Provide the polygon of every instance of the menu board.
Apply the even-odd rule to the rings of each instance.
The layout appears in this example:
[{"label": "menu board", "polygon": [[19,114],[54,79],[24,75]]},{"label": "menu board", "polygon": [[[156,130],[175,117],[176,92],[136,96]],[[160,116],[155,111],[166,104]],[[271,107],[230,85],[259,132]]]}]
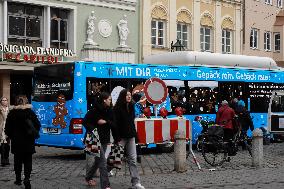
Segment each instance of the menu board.
[{"label": "menu board", "polygon": [[66,93],[71,90],[71,82],[53,82],[49,83],[36,83],[34,89],[34,96],[51,95],[55,95],[62,93]]},{"label": "menu board", "polygon": [[250,95],[251,98],[268,97],[270,97],[272,91],[277,90],[284,90],[284,86],[283,84],[265,83],[249,83],[249,87]]}]

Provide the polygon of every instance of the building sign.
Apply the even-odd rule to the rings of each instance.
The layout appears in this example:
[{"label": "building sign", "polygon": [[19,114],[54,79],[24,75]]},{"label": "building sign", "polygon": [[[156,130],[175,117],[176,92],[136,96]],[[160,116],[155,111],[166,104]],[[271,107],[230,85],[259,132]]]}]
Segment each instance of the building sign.
[{"label": "building sign", "polygon": [[114,78],[142,78],[157,77],[163,79],[168,79],[166,78],[185,80],[192,81],[190,80],[199,81],[234,81],[257,82],[279,82],[284,77],[282,72],[273,72],[265,70],[253,70],[237,68],[213,68],[204,66],[202,67],[180,66],[176,67],[172,66],[172,67],[161,65],[154,65],[150,66],[145,64],[135,65],[116,64],[114,65],[103,65],[97,63],[86,65],[87,69],[87,74],[95,77],[103,75],[107,77]]},{"label": "building sign", "polygon": [[17,62],[38,63],[50,64],[57,63],[58,63],[58,57],[70,57],[74,56],[72,50],[64,49],[51,48],[37,47],[36,48],[28,46],[8,45],[0,43],[0,52],[2,52],[2,60],[12,61]]}]

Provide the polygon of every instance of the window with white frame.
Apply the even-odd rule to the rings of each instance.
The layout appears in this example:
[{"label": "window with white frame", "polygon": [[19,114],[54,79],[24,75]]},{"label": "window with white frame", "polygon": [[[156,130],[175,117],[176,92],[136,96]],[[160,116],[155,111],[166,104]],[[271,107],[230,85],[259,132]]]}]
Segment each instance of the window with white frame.
[{"label": "window with white frame", "polygon": [[250,40],[250,48],[257,49],[258,47],[258,29],[254,28],[251,29]]},{"label": "window with white frame", "polygon": [[280,33],[276,32],[278,33],[274,33],[274,50],[276,51],[280,51]]},{"label": "window with white frame", "polygon": [[264,33],[264,50],[269,51],[271,50],[271,32],[267,31],[265,32]]},{"label": "window with white frame", "polygon": [[152,46],[156,46],[163,47],[165,46],[165,22],[161,20],[152,20],[151,25],[151,40]]},{"label": "window with white frame", "polygon": [[283,0],[277,0],[277,7],[282,8],[283,2]]},{"label": "window with white frame", "polygon": [[271,4],[272,6],[272,0],[265,0],[265,4]]},{"label": "window with white frame", "polygon": [[177,39],[180,40],[183,46],[188,49],[189,47],[189,42],[190,28],[189,24],[181,23],[177,23]]},{"label": "window with white frame", "polygon": [[230,30],[223,29],[222,32],[222,53],[228,53],[226,54],[232,53],[232,31]]},{"label": "window with white frame", "polygon": [[51,33],[50,46],[54,48],[65,49],[69,48],[68,47],[68,17],[69,11],[64,9],[55,8],[51,8],[50,13],[51,11]]},{"label": "window with white frame", "polygon": [[211,52],[211,47],[212,29],[209,27],[207,27],[201,26],[200,31],[200,45],[201,51],[206,51]]},{"label": "window with white frame", "polygon": [[8,2],[8,44],[18,45],[23,46],[40,47],[42,46],[43,36],[43,17],[42,19],[43,11],[43,7],[39,6],[25,4]]}]

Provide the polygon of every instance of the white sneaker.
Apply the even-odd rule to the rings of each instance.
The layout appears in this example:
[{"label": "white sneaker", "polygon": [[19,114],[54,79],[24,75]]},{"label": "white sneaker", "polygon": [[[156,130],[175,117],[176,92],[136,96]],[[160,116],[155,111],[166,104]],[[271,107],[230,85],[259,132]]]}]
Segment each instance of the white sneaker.
[{"label": "white sneaker", "polygon": [[113,171],[112,170],[108,172],[108,176],[111,177],[114,175]]},{"label": "white sneaker", "polygon": [[132,187],[134,188],[132,189],[144,189],[146,188],[139,183],[138,183]]}]

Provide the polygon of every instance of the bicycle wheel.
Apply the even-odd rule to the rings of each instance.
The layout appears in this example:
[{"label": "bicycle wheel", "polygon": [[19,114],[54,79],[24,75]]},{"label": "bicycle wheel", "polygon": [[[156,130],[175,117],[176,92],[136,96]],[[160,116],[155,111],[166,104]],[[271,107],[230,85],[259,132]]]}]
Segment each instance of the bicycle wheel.
[{"label": "bicycle wheel", "polygon": [[223,141],[221,141],[216,138],[217,141],[213,142],[209,141],[208,139],[204,139],[202,143],[202,155],[205,161],[212,166],[219,166],[221,165],[227,160],[228,154],[223,143]]}]

